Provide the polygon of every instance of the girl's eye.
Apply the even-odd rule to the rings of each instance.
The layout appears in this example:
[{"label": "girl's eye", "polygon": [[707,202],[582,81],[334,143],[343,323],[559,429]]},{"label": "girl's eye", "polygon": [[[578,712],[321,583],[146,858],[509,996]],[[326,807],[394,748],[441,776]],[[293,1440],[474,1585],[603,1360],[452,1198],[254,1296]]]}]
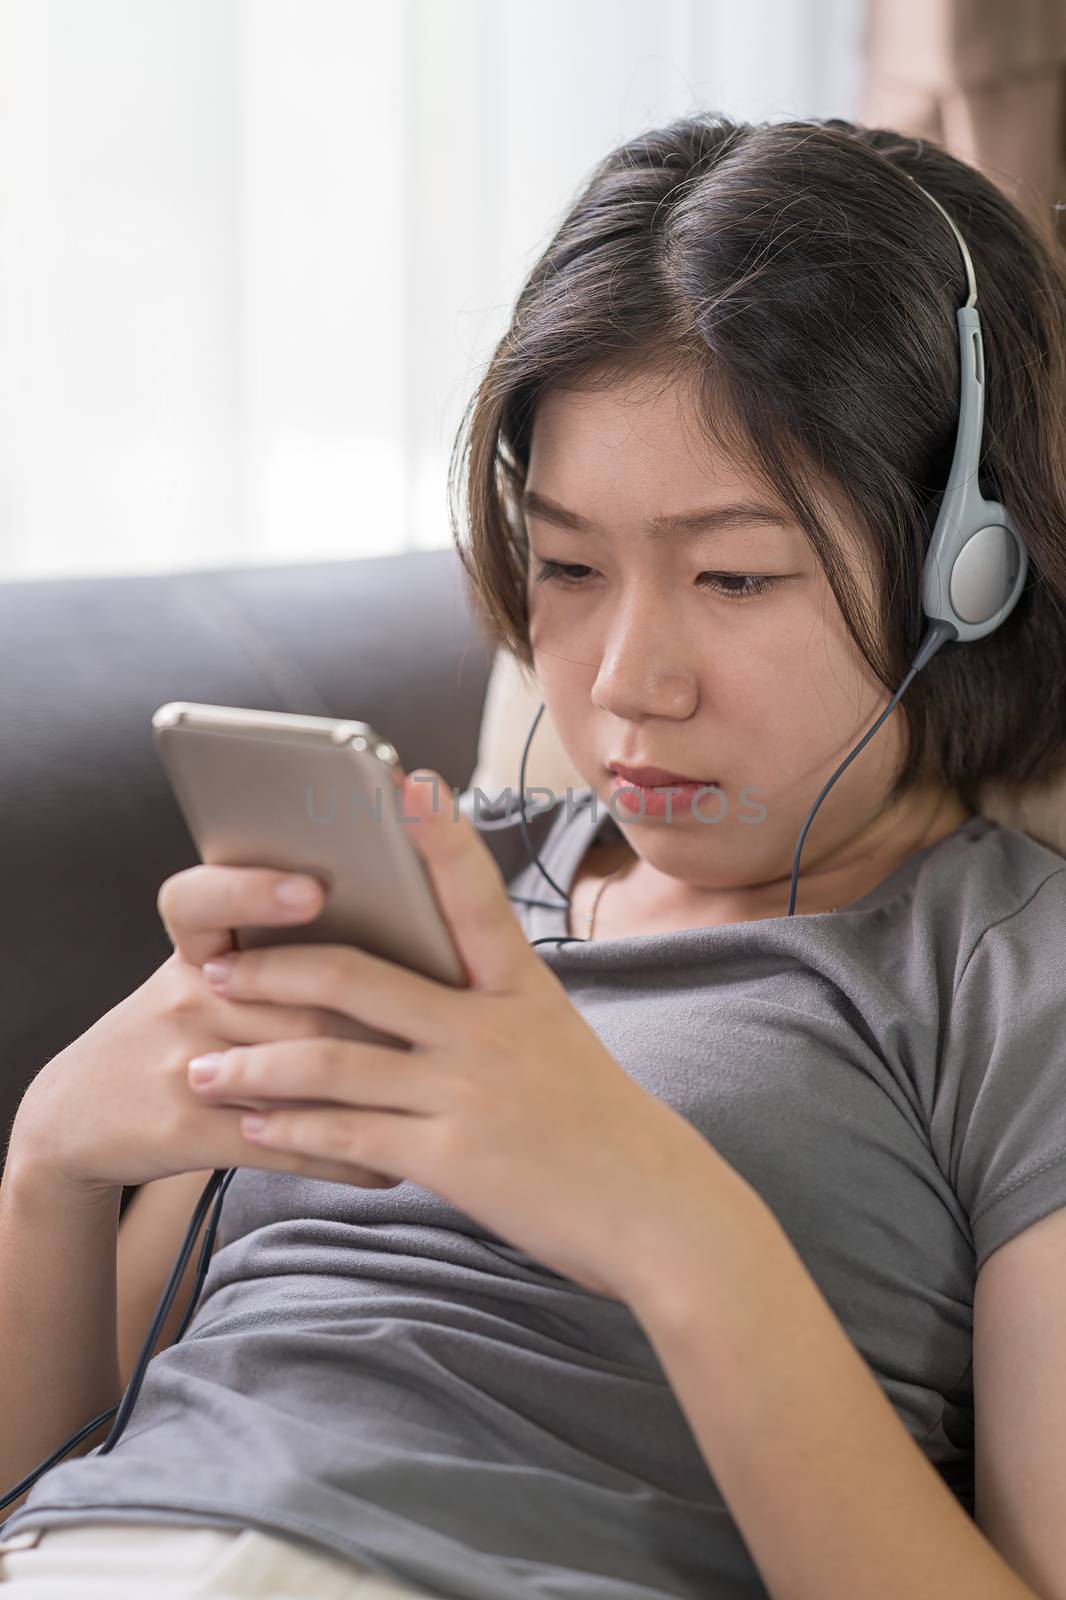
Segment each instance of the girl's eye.
[{"label": "girl's eye", "polygon": [[[759,576],[728,573],[702,573],[698,580],[702,587],[709,587],[724,598],[742,600],[758,596],[783,579],[778,576]],[[585,580],[585,576],[594,569],[580,564],[566,564],[551,560],[537,561],[536,582],[554,581],[564,586],[580,586]],[[731,584],[741,585],[737,588],[723,587]]]}]

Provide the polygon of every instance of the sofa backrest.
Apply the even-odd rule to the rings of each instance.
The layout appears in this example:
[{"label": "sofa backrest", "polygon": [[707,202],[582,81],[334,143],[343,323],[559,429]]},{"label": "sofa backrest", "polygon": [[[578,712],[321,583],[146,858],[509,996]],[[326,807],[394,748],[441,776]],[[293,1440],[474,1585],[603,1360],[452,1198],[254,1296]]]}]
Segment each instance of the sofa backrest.
[{"label": "sofa backrest", "polygon": [[0,1020],[0,1136],[5,1155],[11,1122],[27,1085],[45,1063],[148,977],[172,951],[155,904],[163,879],[199,860],[153,744],[150,717],[161,703],[176,699],[362,719],[393,741],[405,770],[432,766],[451,786],[466,787],[473,770],[492,653],[472,616],[456,551],[447,548],[350,561],[101,578],[19,581],[0,584],[0,946],[3,968]]}]

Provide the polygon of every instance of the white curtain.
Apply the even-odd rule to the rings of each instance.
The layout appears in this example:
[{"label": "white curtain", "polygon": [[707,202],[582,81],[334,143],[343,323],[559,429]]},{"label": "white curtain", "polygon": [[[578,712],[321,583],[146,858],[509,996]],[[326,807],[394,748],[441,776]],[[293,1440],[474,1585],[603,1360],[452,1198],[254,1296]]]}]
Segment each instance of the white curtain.
[{"label": "white curtain", "polygon": [[342,558],[448,544],[446,461],[462,411],[526,273],[587,171],[614,144],[660,122],[707,106],[752,119],[856,114],[864,20],[859,0],[414,0],[0,0],[0,579],[79,575]]}]

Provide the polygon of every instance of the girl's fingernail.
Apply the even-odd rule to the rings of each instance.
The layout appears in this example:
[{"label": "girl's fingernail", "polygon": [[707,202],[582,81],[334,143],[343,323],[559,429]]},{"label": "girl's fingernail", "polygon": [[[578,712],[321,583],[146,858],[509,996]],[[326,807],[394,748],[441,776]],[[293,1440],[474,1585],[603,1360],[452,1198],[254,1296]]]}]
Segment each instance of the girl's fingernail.
[{"label": "girl's fingernail", "polygon": [[268,1122],[265,1114],[251,1113],[243,1117],[241,1123],[242,1129],[249,1133],[261,1132]]},{"label": "girl's fingernail", "polygon": [[204,962],[202,969],[205,978],[208,983],[217,987],[224,985],[228,979],[232,970],[233,958],[223,957]]},{"label": "girl's fingernail", "polygon": [[283,880],[275,886],[275,895],[279,902],[286,906],[299,907],[307,907],[313,903],[317,895],[317,885],[308,877],[291,877]]},{"label": "girl's fingernail", "polygon": [[187,1069],[190,1078],[196,1083],[206,1083],[216,1076],[221,1058],[221,1053],[212,1053],[190,1059]]}]

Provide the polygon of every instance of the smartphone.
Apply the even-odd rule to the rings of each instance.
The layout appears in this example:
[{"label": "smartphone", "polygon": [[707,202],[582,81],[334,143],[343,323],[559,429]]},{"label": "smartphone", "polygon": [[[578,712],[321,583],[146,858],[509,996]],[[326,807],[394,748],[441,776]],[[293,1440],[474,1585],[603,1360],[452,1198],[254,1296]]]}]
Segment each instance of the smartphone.
[{"label": "smartphone", "polygon": [[464,988],[468,980],[423,863],[402,821],[401,767],[394,746],[366,722],[172,700],[159,707],[152,716],[153,740],[202,861],[209,864],[266,867],[314,875],[326,887],[324,906],[315,920],[296,925],[238,928],[232,933],[238,949],[303,942],[350,944],[440,982]]}]

